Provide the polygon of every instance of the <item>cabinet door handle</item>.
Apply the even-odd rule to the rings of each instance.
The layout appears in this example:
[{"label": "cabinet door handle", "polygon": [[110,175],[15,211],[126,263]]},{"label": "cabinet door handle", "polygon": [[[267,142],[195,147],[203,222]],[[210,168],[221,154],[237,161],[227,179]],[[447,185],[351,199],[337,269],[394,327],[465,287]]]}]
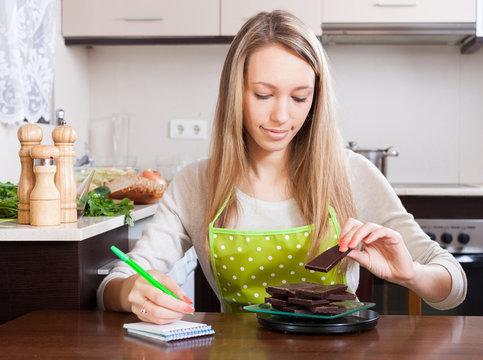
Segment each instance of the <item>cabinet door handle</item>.
[{"label": "cabinet door handle", "polygon": [[121,18],[125,21],[135,22],[136,21],[142,22],[145,21],[163,21],[163,18],[161,17],[123,17],[125,18]]},{"label": "cabinet door handle", "polygon": [[374,6],[379,7],[416,7],[417,5],[417,3],[411,2],[386,2],[382,1],[384,2],[379,2],[374,4]]},{"label": "cabinet door handle", "polygon": [[121,261],[118,259],[114,259],[101,267],[97,269],[97,275],[108,275],[110,271],[118,261]]}]

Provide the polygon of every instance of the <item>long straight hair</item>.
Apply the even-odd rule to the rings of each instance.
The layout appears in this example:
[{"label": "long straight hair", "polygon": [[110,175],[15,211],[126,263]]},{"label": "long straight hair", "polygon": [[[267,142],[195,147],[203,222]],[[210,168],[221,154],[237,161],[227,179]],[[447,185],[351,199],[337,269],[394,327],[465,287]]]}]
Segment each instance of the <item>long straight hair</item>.
[{"label": "long straight hair", "polygon": [[[308,258],[314,257],[325,244],[329,227],[328,205],[333,207],[341,224],[349,217],[354,217],[356,213],[346,166],[343,144],[335,121],[333,92],[326,58],[320,42],[312,31],[297,18],[288,12],[277,10],[269,13],[263,12],[255,15],[246,22],[235,37],[229,49],[221,75],[218,98],[213,128],[210,159],[208,165],[209,194],[206,217],[206,229],[229,196],[230,200],[215,225],[222,228],[237,217],[237,197],[233,189],[240,185],[244,175],[248,173],[248,156],[243,124],[243,94],[244,78],[249,57],[255,50],[268,45],[280,45],[304,59],[313,68],[315,75],[315,87],[313,102],[306,121],[292,141],[291,152],[288,163],[294,197],[304,218],[314,226]],[[209,240],[207,235],[206,249],[209,253]]]}]

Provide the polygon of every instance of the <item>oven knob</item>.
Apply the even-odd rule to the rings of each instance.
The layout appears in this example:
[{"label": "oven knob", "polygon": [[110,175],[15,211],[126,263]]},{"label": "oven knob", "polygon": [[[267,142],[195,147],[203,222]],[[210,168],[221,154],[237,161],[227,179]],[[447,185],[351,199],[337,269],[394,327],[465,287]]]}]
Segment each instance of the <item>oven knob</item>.
[{"label": "oven knob", "polygon": [[431,232],[427,232],[427,236],[428,235],[430,239],[435,241],[436,240],[436,236],[435,234]]},{"label": "oven knob", "polygon": [[458,242],[464,245],[468,244],[468,243],[470,240],[470,236],[468,234],[464,233],[460,233],[458,236]]},{"label": "oven knob", "polygon": [[453,238],[453,237],[450,233],[444,232],[441,236],[441,241],[445,244],[450,244],[452,242]]}]

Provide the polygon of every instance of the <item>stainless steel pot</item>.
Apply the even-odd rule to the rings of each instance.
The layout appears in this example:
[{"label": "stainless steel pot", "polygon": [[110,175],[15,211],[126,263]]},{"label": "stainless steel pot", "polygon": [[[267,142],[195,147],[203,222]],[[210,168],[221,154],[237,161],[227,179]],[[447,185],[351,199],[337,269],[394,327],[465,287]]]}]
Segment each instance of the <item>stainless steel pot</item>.
[{"label": "stainless steel pot", "polygon": [[370,149],[359,148],[357,142],[353,141],[350,141],[347,148],[353,151],[362,155],[368,159],[382,172],[385,177],[386,175],[386,158],[389,156],[397,156],[399,155],[397,151],[393,151],[389,150],[393,147],[389,147],[385,149],[370,148]]}]

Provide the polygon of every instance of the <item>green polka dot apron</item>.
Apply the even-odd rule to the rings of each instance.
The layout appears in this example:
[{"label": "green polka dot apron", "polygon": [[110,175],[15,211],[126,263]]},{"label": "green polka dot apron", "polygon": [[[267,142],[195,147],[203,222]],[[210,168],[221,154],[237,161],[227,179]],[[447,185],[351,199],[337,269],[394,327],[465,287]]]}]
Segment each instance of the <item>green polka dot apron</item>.
[{"label": "green polka dot apron", "polygon": [[[224,303],[230,312],[238,312],[243,311],[243,306],[265,302],[265,297],[270,296],[265,292],[265,287],[288,283],[312,282],[323,284],[346,283],[345,273],[337,266],[327,273],[323,273],[305,269],[305,265],[311,242],[311,237],[313,225],[285,229],[256,231],[220,228],[213,227],[215,222],[227,204],[228,198],[209,226],[209,236],[212,267],[218,290]],[[319,253],[337,244],[340,233],[340,227],[337,221],[333,208],[329,206],[330,229],[328,234],[329,240],[321,243],[329,244],[323,248],[319,249]]]}]

